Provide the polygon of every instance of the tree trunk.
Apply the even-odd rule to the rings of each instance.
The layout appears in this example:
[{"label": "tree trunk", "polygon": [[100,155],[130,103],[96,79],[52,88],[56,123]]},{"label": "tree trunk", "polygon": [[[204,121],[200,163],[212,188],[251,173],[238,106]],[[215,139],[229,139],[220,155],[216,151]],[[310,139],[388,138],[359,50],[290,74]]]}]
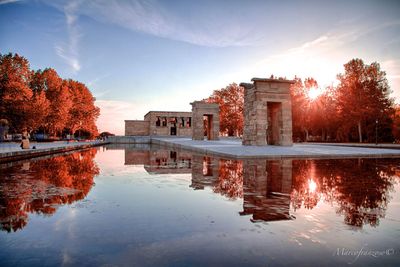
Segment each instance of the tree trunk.
[{"label": "tree trunk", "polygon": [[309,133],[307,129],[305,129],[305,133],[306,137],[305,135],[305,141],[308,142],[309,137]]},{"label": "tree trunk", "polygon": [[321,140],[325,142],[326,140],[326,133],[325,129],[322,129]]},{"label": "tree trunk", "polygon": [[359,138],[359,142],[362,143],[362,134],[361,121],[359,121],[358,124],[358,130]]}]

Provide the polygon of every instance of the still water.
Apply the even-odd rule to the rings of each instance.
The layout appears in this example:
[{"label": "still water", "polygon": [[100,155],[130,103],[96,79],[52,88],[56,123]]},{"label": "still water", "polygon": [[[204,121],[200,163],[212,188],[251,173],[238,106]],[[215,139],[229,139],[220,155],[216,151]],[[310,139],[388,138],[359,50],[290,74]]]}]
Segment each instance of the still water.
[{"label": "still water", "polygon": [[0,166],[0,266],[234,266],[400,266],[400,159],[268,160],[257,159],[238,161],[146,146],[113,146],[112,145],[68,154],[9,164]]}]

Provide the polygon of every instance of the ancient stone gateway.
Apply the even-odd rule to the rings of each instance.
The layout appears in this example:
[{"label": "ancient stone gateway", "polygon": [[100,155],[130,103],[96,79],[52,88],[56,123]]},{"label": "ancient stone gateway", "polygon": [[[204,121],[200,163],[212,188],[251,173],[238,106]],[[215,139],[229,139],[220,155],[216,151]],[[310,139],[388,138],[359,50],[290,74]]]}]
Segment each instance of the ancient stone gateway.
[{"label": "ancient stone gateway", "polygon": [[192,135],[192,140],[203,140],[206,135],[208,140],[219,140],[219,132],[220,128],[219,121],[219,105],[214,103],[208,103],[201,101],[195,101],[191,103],[192,107],[193,130]]},{"label": "ancient stone gateway", "polygon": [[291,146],[293,144],[292,139],[292,120],[291,107],[290,86],[295,81],[280,79],[272,79],[252,78],[253,84],[249,83],[241,83],[240,85],[245,88],[244,93],[244,118],[243,145],[256,145],[260,146],[269,144],[272,145]]}]

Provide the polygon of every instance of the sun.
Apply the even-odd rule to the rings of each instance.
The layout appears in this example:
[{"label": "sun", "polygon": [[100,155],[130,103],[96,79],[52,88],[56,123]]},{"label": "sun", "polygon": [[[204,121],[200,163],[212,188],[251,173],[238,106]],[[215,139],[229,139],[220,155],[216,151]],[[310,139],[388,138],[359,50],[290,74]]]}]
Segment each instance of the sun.
[{"label": "sun", "polygon": [[309,192],[315,192],[317,187],[317,184],[311,179],[309,179],[308,182]]},{"label": "sun", "polygon": [[310,88],[307,94],[308,94],[308,98],[313,101],[314,100],[318,98],[322,93],[322,89],[317,87],[313,87],[311,88]]}]

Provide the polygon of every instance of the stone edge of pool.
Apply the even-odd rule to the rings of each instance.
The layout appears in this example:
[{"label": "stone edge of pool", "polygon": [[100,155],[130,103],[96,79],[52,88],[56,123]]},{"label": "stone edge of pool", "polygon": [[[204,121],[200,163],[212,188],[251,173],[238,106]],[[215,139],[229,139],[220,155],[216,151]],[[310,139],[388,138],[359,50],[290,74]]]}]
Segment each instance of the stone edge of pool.
[{"label": "stone edge of pool", "polygon": [[188,138],[176,137],[128,136],[117,136],[109,138],[107,141],[96,141],[81,143],[60,144],[60,146],[16,151],[0,152],[0,163],[15,161],[53,154],[61,153],[109,144],[151,144],[176,150],[183,150],[206,155],[238,159],[257,159],[261,158],[272,159],[297,158],[321,159],[348,158],[400,158],[400,146],[394,145],[384,147],[380,146],[349,144],[316,143],[296,144],[290,147],[274,146],[243,146],[238,139],[223,138],[218,141],[195,141]]},{"label": "stone edge of pool", "polygon": [[238,159],[255,159],[261,158],[272,159],[295,158],[308,158],[313,159],[324,158],[328,159],[341,158],[400,158],[400,145],[395,145],[375,146],[375,144],[366,144],[362,145],[354,144],[312,143],[295,144],[291,147],[277,146],[243,146],[239,139],[231,138],[223,138],[217,141],[197,141],[182,137],[138,136],[116,136],[108,140],[110,143],[123,144],[141,144],[146,143],[176,150],[183,150],[211,156],[215,156]]},{"label": "stone edge of pool", "polygon": [[91,142],[79,143],[61,144],[58,146],[42,148],[21,150],[17,151],[12,151],[0,152],[0,163],[5,163],[15,161],[32,158],[39,157],[47,155],[62,153],[78,150],[85,149],[97,146],[101,146],[109,143],[110,142],[93,141]]}]

